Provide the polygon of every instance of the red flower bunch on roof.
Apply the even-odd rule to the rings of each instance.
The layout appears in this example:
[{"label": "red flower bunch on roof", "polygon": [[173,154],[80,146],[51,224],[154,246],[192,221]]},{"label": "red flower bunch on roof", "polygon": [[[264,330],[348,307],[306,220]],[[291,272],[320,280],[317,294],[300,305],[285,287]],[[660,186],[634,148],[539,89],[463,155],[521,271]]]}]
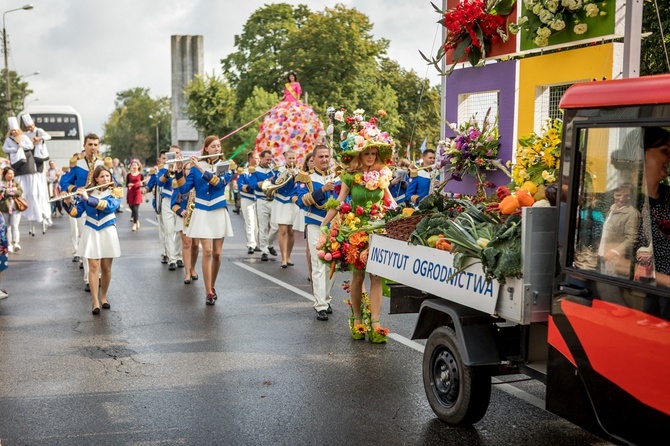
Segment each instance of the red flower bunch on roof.
[{"label": "red flower bunch on roof", "polygon": [[444,17],[439,21],[447,30],[447,36],[435,59],[424,58],[438,68],[439,61],[445,56],[447,52],[453,50],[453,63],[446,74],[450,74],[459,59],[466,54],[472,66],[478,66],[482,64],[492,44],[502,40],[506,42],[508,38],[507,25],[507,16],[511,13],[515,0],[467,0],[458,4],[454,10],[442,11],[433,4],[434,8]]}]

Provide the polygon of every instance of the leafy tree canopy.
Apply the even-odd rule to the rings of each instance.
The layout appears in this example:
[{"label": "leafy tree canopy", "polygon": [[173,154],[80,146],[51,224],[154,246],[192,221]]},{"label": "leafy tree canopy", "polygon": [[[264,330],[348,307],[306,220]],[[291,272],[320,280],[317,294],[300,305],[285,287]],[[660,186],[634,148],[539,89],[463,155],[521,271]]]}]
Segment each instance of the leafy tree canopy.
[{"label": "leafy tree canopy", "polygon": [[101,142],[109,146],[109,156],[125,160],[137,158],[145,164],[155,162],[157,149],[164,149],[170,146],[171,137],[170,99],[166,97],[151,98],[149,89],[137,87],[117,93],[114,110],[104,125],[104,135]]},{"label": "leafy tree canopy", "polygon": [[[645,1],[643,8],[643,33],[650,32],[651,35],[642,40],[641,57],[641,64],[640,71],[642,75],[647,75],[669,73],[670,69],[668,66],[668,56],[665,52],[662,38],[664,38],[666,48],[670,51],[670,2],[666,0],[658,0],[656,1]],[[659,15],[662,27],[659,29]],[[658,5],[658,14],[657,16],[656,5]]]},{"label": "leafy tree canopy", "polygon": [[[29,88],[29,84],[21,79],[14,70],[9,70],[9,79],[12,115],[17,116],[23,109],[25,98],[34,92]],[[6,89],[5,76],[5,70],[3,69],[0,77],[0,98],[3,98],[0,102],[0,129],[3,135],[7,134],[8,128],[5,93]]]}]

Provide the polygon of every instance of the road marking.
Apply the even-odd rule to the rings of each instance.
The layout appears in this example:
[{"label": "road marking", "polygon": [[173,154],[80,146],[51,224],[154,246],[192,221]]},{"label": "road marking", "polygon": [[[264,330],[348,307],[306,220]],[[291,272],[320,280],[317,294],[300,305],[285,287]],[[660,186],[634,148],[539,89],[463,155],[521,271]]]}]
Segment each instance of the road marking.
[{"label": "road marking", "polygon": [[153,225],[158,226],[158,223],[156,221],[146,218],[145,217],[145,221]]},{"label": "road marking", "polygon": [[[545,401],[541,399],[494,377],[492,377],[492,383],[499,389],[545,411]],[[270,281],[311,301],[315,301],[312,295],[291,285],[265,273],[261,272],[250,266],[240,262],[234,262],[232,263],[244,269]],[[423,345],[396,333],[389,333],[388,337],[398,342],[423,354],[425,348]]]},{"label": "road marking", "polygon": [[313,302],[315,301],[314,297],[310,294],[302,290],[265,273],[261,272],[250,266],[239,262],[234,262],[232,263],[255,274],[272,282],[309,300]]}]

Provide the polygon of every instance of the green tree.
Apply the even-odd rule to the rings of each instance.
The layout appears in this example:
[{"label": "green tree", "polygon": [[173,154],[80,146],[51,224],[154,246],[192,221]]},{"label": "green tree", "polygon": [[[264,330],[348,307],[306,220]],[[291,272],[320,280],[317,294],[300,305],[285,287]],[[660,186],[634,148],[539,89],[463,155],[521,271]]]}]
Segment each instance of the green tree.
[{"label": "green tree", "polygon": [[[19,112],[23,110],[23,107],[25,98],[33,92],[29,87],[29,84],[21,79],[14,70],[9,70],[9,79],[11,99],[11,108],[14,116],[18,116]],[[0,97],[2,98],[0,116],[0,130],[4,136],[7,133],[8,129],[5,92],[6,88],[5,77],[5,71],[3,68],[0,83]]]},{"label": "green tree", "polygon": [[268,92],[281,92],[286,73],[294,68],[290,59],[286,65],[282,65],[279,58],[291,33],[302,26],[311,13],[306,5],[299,5],[294,7],[285,3],[278,3],[264,6],[255,11],[245,23],[242,34],[235,36],[234,40],[237,50],[221,60],[224,75],[236,91],[240,106],[250,97],[255,87],[259,87]]},{"label": "green tree", "polygon": [[[664,34],[665,48],[670,49],[670,2],[666,1],[645,1],[643,9],[643,33],[650,32],[651,35],[643,39],[641,51],[641,64],[640,71],[642,75],[648,75],[670,73],[670,68],[667,61],[668,56],[665,52],[661,34],[661,29]],[[663,27],[659,29],[659,15]],[[658,5],[658,14],[657,16],[656,5]]]},{"label": "green tree", "polygon": [[[240,110],[238,114],[240,122],[244,124],[249,122],[257,118],[272,108],[280,99],[278,93],[270,93],[259,87],[254,87],[251,96],[245,101],[244,105]],[[264,116],[259,119],[238,133],[240,139],[244,142],[250,141],[249,149],[253,148],[255,143],[255,139]],[[246,158],[241,155],[235,158],[241,162],[246,162]]]},{"label": "green tree", "polygon": [[109,146],[109,156],[121,159],[137,158],[145,163],[152,163],[156,161],[156,127],[158,127],[158,145],[161,150],[169,147],[171,140],[171,122],[170,99],[166,97],[151,98],[149,89],[137,87],[117,93],[114,110],[104,125],[104,135],[101,142]]},{"label": "green tree", "polygon": [[394,135],[400,151],[405,154],[408,143],[412,151],[417,151],[425,138],[430,142],[429,147],[434,147],[439,139],[441,118],[440,109],[441,99],[440,88],[436,86],[430,86],[429,80],[420,78],[413,70],[408,71],[404,69],[395,61],[385,58],[380,61],[380,78],[382,83],[393,87],[398,97],[403,99],[398,103],[398,117],[401,121],[401,126]]},{"label": "green tree", "polygon": [[[185,90],[186,96],[186,105],[185,114],[202,135],[216,135],[222,137],[235,129],[240,125],[235,113],[236,95],[234,91],[222,77],[205,75],[206,76],[196,76],[188,85]],[[222,143],[224,153],[229,153],[233,146],[241,141],[239,136],[235,135]]]},{"label": "green tree", "polygon": [[373,25],[365,14],[340,4],[313,14],[306,19],[304,25],[291,33],[279,56],[279,66],[292,66],[298,74],[303,90],[309,93],[309,103],[322,113],[327,105],[363,108],[367,110],[377,109],[380,104],[376,104],[374,100],[377,59],[386,53],[389,42],[384,39],[374,40],[372,33]]}]

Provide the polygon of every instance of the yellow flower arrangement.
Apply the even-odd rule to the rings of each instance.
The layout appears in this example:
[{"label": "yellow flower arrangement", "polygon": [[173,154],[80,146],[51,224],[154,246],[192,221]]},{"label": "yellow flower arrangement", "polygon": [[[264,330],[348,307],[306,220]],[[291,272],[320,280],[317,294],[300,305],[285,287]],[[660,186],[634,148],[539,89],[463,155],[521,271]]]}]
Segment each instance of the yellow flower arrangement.
[{"label": "yellow flower arrangement", "polygon": [[560,165],[561,144],[562,120],[558,119],[550,119],[543,126],[539,135],[534,132],[527,136],[519,139],[519,146],[515,154],[516,162],[512,171],[512,179],[517,187],[522,186],[525,182],[530,181],[536,185],[548,185],[556,182]]}]

